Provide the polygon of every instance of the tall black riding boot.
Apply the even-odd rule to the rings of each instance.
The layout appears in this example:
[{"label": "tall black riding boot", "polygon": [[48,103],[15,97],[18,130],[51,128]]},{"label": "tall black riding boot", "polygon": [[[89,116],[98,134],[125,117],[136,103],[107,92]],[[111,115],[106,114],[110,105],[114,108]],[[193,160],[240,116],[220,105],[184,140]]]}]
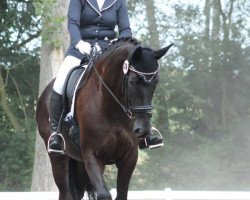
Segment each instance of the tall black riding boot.
[{"label": "tall black riding boot", "polygon": [[52,90],[51,94],[50,103],[50,121],[51,135],[48,141],[48,151],[49,153],[53,152],[58,153],[64,153],[64,151],[65,145],[63,136],[59,133],[58,132],[58,126],[62,112],[63,106],[62,99],[62,95],[59,94],[53,90]]}]

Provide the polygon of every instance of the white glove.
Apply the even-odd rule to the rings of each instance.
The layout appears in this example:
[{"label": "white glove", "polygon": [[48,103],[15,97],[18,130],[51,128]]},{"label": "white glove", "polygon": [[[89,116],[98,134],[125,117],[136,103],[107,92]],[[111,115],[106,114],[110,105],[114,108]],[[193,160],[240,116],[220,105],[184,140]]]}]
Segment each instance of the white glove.
[{"label": "white glove", "polygon": [[86,54],[85,53],[89,55],[91,51],[91,45],[89,43],[82,40],[80,40],[76,46],[75,45],[76,49],[78,49],[82,54]]},{"label": "white glove", "polygon": [[114,39],[110,41],[111,44],[117,42],[118,40],[118,38],[114,38]]},{"label": "white glove", "polygon": [[97,44],[95,44],[96,50],[98,52],[102,51],[101,50],[100,46]]}]

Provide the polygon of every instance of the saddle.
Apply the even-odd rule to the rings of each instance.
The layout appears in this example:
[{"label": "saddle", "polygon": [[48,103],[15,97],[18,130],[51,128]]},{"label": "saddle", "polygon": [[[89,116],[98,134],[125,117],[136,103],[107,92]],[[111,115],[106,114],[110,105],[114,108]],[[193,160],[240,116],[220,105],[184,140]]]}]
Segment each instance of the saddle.
[{"label": "saddle", "polygon": [[80,65],[75,67],[69,72],[64,85],[64,91],[62,95],[63,101],[63,109],[60,120],[59,125],[59,130],[62,130],[66,132],[75,144],[76,146],[80,147],[80,139],[79,141],[80,136],[79,129],[74,116],[75,104],[76,97],[79,90],[79,89],[83,87],[87,81],[91,73],[93,65],[93,61],[91,60],[82,64],[82,62]]}]

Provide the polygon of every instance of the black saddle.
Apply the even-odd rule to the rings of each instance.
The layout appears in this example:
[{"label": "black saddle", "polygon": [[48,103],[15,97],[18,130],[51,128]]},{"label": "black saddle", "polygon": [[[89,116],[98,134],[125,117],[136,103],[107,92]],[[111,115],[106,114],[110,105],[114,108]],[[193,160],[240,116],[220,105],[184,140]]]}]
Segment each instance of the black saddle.
[{"label": "black saddle", "polygon": [[64,87],[63,100],[64,109],[66,113],[69,112],[74,99],[73,100],[74,95],[77,95],[78,90],[84,86],[87,81],[90,74],[92,70],[93,62],[89,62],[89,63],[82,64],[73,68],[69,73],[66,80]]},{"label": "black saddle", "polygon": [[64,96],[63,94],[64,102],[64,106],[67,112],[70,108],[72,103],[74,94],[76,95],[77,91],[83,86],[86,81],[86,76],[84,76],[86,69],[87,65],[83,66],[79,65],[81,66],[77,66],[74,68],[72,70],[69,74],[65,85]]},{"label": "black saddle", "polygon": [[93,65],[93,61],[92,60],[88,62],[75,67],[69,72],[64,85],[64,91],[62,95],[63,101],[63,112],[62,112],[59,124],[61,132],[66,133],[69,135],[77,147],[80,147],[79,138],[79,129],[75,119],[74,116],[70,116],[66,118],[67,115],[70,111],[72,103],[75,101],[74,96],[76,97],[79,90],[79,89],[83,87],[87,81],[91,73]]},{"label": "black saddle", "polygon": [[63,109],[58,126],[59,126],[58,130],[64,133],[69,135],[76,146],[80,149],[80,137],[79,128],[74,116],[67,115],[71,110],[71,105],[75,103],[75,99],[74,96],[76,97],[79,90],[79,89],[83,87],[87,81],[92,71],[93,66],[94,64],[94,60],[102,53],[96,51],[96,48],[92,48],[92,50],[90,56],[87,56],[82,60],[80,65],[75,67],[69,72],[65,82],[62,96],[63,100]]}]

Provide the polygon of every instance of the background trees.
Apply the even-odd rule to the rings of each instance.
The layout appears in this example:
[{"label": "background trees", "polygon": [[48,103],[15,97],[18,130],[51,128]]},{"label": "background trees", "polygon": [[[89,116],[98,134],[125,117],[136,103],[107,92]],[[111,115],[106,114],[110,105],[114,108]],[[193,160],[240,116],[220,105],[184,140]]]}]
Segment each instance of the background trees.
[{"label": "background trees", "polygon": [[[233,0],[205,0],[200,2],[186,3],[186,1],[171,1],[157,0],[153,1],[143,0],[128,0],[132,29],[136,38],[156,49],[167,45],[172,42],[176,44],[161,63],[161,80],[154,99],[154,108],[153,123],[159,128],[164,136],[166,143],[164,148],[148,151],[140,151],[140,161],[136,169],[130,189],[158,189],[169,187],[176,189],[207,189],[244,190],[248,189],[250,160],[248,155],[250,151],[249,140],[250,100],[250,78],[249,15],[250,3],[246,0],[237,1]],[[0,2],[1,15],[0,32],[1,53],[0,60],[0,128],[0,181],[0,190],[12,190],[29,189],[30,184],[34,149],[35,128],[34,117],[34,109],[38,93],[39,57],[41,62],[39,93],[56,72],[55,59],[59,64],[67,44],[63,43],[67,34],[57,35],[66,28],[62,23],[66,19],[61,16],[65,11],[67,2],[48,0],[41,2],[4,0]],[[34,39],[40,34],[41,29],[43,33],[42,48],[38,52],[39,40]],[[112,180],[113,171],[108,170],[109,185],[113,188],[115,184]],[[36,152],[35,170],[37,162],[41,160]]]},{"label": "background trees", "polygon": [[[197,5],[185,4],[172,4],[172,15],[166,15],[161,19],[171,19],[164,30],[159,32],[159,35],[170,33],[166,40],[172,39],[177,49],[171,52],[173,57],[169,56],[167,62],[162,64],[168,69],[162,72],[161,77],[163,82],[158,91],[165,98],[155,98],[158,104],[156,117],[163,118],[165,122],[159,124],[158,118],[156,122],[161,128],[166,122],[168,133],[165,137],[169,140],[163,155],[156,151],[149,154],[149,162],[157,163],[161,170],[159,175],[164,174],[154,185],[158,187],[165,185],[179,189],[230,189],[246,189],[245,185],[248,181],[247,175],[249,167],[249,161],[247,157],[249,138],[248,134],[249,108],[249,89],[249,79],[245,77],[249,75],[249,42],[249,22],[240,13],[245,13],[244,8],[248,1],[224,1],[210,0]],[[166,105],[168,109],[162,109],[161,105]],[[160,43],[164,44],[164,36]]]},{"label": "background trees", "polygon": [[[37,3],[37,8],[42,17],[43,24],[42,37],[40,67],[39,94],[41,94],[46,86],[49,84],[52,79],[56,77],[57,72],[63,60],[66,49],[69,43],[69,37],[67,33],[66,24],[66,19],[65,17],[67,13],[68,1],[63,0],[57,1],[46,0]],[[36,191],[47,191],[56,189],[52,174],[50,162],[44,143],[37,131],[35,146],[35,151],[34,166],[32,176],[32,181],[31,190]]]},{"label": "background trees", "polygon": [[34,117],[34,108],[36,103],[37,95],[39,68],[38,62],[39,50],[39,41],[35,40],[40,33],[40,21],[35,12],[35,8],[32,1],[16,1],[4,0],[0,2],[0,54],[0,131],[0,190],[17,190],[28,189],[30,185],[33,159],[34,135],[35,126]]}]

